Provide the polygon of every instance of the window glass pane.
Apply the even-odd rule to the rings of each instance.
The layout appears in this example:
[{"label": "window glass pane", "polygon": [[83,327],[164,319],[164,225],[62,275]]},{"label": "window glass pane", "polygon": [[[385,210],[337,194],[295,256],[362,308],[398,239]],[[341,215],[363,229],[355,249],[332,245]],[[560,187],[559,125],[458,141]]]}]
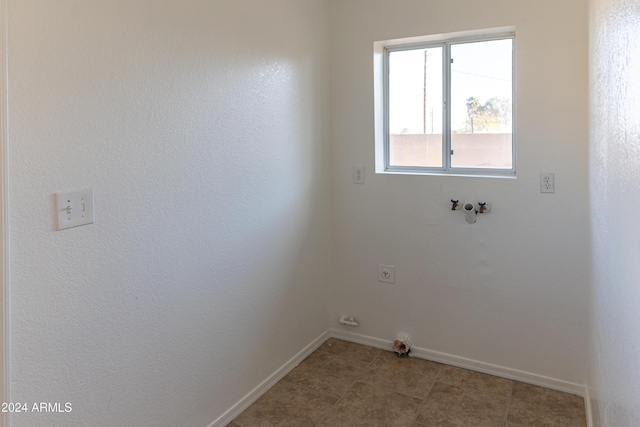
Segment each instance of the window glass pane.
[{"label": "window glass pane", "polygon": [[451,159],[451,167],[508,169],[512,169],[512,39],[497,40],[457,44],[451,45],[451,148],[453,152]]},{"label": "window glass pane", "polygon": [[443,47],[433,47],[398,51],[391,51],[388,58],[389,70],[389,166],[400,166],[442,167],[442,126],[443,122],[442,111],[443,88],[442,63]]}]

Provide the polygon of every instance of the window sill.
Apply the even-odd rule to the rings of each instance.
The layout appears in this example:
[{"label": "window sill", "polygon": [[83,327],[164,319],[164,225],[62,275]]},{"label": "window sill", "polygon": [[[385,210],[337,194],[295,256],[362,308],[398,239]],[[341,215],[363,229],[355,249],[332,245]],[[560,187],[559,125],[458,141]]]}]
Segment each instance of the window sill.
[{"label": "window sill", "polygon": [[433,176],[451,176],[456,177],[479,178],[517,179],[516,172],[510,171],[506,171],[503,173],[498,173],[495,171],[489,171],[485,173],[481,171],[475,170],[467,172],[459,171],[444,171],[440,170],[436,171],[416,170],[404,170],[389,169],[385,170],[376,170],[374,173],[384,175],[410,175]]}]

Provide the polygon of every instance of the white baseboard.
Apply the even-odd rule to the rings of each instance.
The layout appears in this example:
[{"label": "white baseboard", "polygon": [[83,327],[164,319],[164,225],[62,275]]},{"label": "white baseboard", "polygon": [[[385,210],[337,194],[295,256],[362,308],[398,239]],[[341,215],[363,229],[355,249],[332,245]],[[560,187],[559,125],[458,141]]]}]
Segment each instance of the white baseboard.
[{"label": "white baseboard", "polygon": [[246,395],[239,401],[209,425],[207,427],[222,427],[229,423],[259,398],[292,370],[303,360],[314,351],[330,337],[329,331],[327,330],[294,356],[257,386]]},{"label": "white baseboard", "polygon": [[587,427],[594,427],[593,418],[591,400],[589,391],[589,387],[585,387],[585,396],[584,394],[585,406],[587,423]]},{"label": "white baseboard", "polygon": [[[475,371],[552,389],[585,397],[585,386],[580,384],[570,382],[514,369],[457,356],[428,349],[422,348],[412,347],[411,351],[411,355],[419,358]],[[387,350],[392,350],[392,341],[377,338],[358,334],[338,329],[330,329],[331,336],[340,339]]]}]

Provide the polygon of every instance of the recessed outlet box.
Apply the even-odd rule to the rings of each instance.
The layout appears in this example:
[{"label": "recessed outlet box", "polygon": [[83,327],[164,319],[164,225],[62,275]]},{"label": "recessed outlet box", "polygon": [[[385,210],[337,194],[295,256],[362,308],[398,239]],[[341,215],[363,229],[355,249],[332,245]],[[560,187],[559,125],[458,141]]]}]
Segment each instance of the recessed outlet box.
[{"label": "recessed outlet box", "polygon": [[94,193],[92,188],[77,191],[63,192],[55,193],[57,216],[57,230],[61,230],[93,223],[94,221]]},{"label": "recessed outlet box", "polygon": [[378,281],[390,283],[395,283],[395,265],[388,265],[378,264]]}]

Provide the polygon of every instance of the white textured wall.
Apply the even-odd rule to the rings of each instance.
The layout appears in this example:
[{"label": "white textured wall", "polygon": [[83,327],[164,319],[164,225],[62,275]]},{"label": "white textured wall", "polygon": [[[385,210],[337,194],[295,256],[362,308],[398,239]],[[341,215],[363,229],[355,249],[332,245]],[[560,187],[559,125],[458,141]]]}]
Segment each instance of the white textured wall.
[{"label": "white textured wall", "polygon": [[[12,401],[72,402],[73,413],[14,415],[13,426],[203,426],[211,422],[328,327],[329,207],[327,85],[327,3],[313,0],[149,1],[8,0],[9,50],[9,121],[12,275]],[[55,232],[54,191],[95,187],[96,224]]]},{"label": "white textured wall", "polygon": [[640,205],[640,79],[640,0],[591,0],[590,5],[591,20],[590,37],[591,41],[590,92],[591,143],[590,160],[591,225],[593,240],[593,288],[591,314],[590,348],[591,364],[588,385],[591,398],[594,426],[629,427],[640,425],[640,262],[640,225],[635,207]]},{"label": "white textured wall", "polygon": [[[463,1],[409,0],[335,0],[331,2],[332,219],[334,275],[332,295],[332,319],[334,327],[389,341],[401,330],[411,334],[415,346],[584,385],[589,258],[587,169],[588,3],[577,0],[512,1],[508,0]],[[372,44],[376,40],[515,25],[517,36],[517,179],[374,175]],[[460,212],[450,212],[450,199],[491,201],[494,209],[470,227]],[[376,281],[376,264],[395,264],[396,285]],[[556,194],[539,193],[539,173],[556,172]],[[367,165],[366,185],[352,185],[351,179],[353,164]],[[336,325],[338,315],[353,314],[361,323],[357,330]]]}]

